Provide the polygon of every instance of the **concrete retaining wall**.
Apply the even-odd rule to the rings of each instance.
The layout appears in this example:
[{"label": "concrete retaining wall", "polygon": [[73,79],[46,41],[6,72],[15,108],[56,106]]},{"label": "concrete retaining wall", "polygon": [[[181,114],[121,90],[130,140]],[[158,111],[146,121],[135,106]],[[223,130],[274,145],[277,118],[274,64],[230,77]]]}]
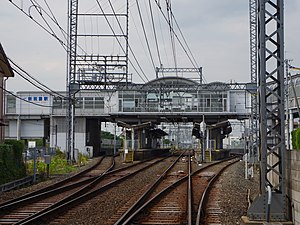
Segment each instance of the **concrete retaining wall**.
[{"label": "concrete retaining wall", "polygon": [[292,202],[292,207],[294,223],[296,225],[300,225],[300,151],[294,151],[296,150],[290,151],[291,150],[287,151],[287,178],[288,188],[287,192]]}]

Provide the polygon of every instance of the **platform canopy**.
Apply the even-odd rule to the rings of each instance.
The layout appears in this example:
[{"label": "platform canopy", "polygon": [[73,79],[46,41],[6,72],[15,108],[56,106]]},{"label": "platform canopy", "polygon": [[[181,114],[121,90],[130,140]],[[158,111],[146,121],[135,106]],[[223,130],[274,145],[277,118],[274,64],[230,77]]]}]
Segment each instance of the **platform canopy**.
[{"label": "platform canopy", "polygon": [[14,77],[14,74],[7,57],[1,44],[0,42],[0,73],[2,76],[3,77]]}]

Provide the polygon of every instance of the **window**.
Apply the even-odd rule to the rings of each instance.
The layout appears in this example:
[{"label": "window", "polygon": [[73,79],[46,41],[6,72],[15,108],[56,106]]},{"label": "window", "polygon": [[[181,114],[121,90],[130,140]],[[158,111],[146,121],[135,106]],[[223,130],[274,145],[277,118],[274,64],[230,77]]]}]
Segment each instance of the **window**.
[{"label": "window", "polygon": [[39,101],[42,101],[43,99],[40,95],[38,98]]},{"label": "window", "polygon": [[56,109],[61,109],[62,107],[62,99],[59,97],[54,97],[53,102],[53,108]]},{"label": "window", "polygon": [[93,102],[94,104],[93,99],[93,97],[85,97],[84,100],[84,108],[87,109],[93,109],[93,104],[94,106]]},{"label": "window", "polygon": [[44,101],[48,101],[48,97],[46,96],[44,96]]},{"label": "window", "polygon": [[37,97],[33,97],[33,100],[36,101],[37,101]]},{"label": "window", "polygon": [[11,95],[7,95],[7,107],[6,105],[7,109],[7,113],[15,113],[16,111],[16,99],[15,97]]},{"label": "window", "polygon": [[100,109],[104,109],[104,97],[95,97],[95,108]]},{"label": "window", "polygon": [[28,98],[28,101],[32,101],[32,97],[30,95]]}]

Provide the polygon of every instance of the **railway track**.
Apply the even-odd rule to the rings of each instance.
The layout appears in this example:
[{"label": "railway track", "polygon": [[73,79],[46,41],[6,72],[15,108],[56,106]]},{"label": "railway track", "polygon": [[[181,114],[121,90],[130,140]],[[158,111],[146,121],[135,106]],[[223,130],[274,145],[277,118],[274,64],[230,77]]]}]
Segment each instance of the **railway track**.
[{"label": "railway track", "polygon": [[[201,213],[203,210],[204,201],[207,197],[208,190],[217,176],[228,166],[236,162],[236,159],[232,159],[211,164],[194,172],[192,172],[190,161],[191,161],[189,156],[188,172],[167,186],[159,188],[152,193],[148,198],[144,198],[143,201],[139,201],[127,211],[121,219],[114,224],[151,224],[153,225],[158,224],[160,225],[165,224],[200,224],[203,213]],[[219,213],[219,208],[214,208],[212,206],[207,210],[212,213],[207,217],[206,221],[210,221],[206,224],[212,224],[217,221],[215,214]]]},{"label": "railway track", "polygon": [[114,157],[101,157],[95,165],[71,177],[66,179],[47,187],[1,204],[0,207],[0,224],[16,224],[27,219],[34,215],[39,213],[45,211],[50,208],[58,202],[75,195],[83,188],[92,182],[100,176],[113,168],[114,164]]},{"label": "railway track", "polygon": [[[129,182],[136,174],[145,174],[140,172],[159,164],[164,164],[165,169],[160,171],[156,182],[151,182],[139,190],[135,190],[134,197],[125,203],[104,221],[97,224],[161,224],[210,224],[219,222],[220,209],[218,205],[218,199],[213,199],[218,188],[213,188],[213,183],[219,174],[223,171],[225,167],[234,163],[237,159],[232,159],[220,162],[212,163],[203,167],[192,167],[191,163],[192,159],[188,153],[176,157],[154,159],[130,165],[130,166],[109,171],[112,167],[112,162],[105,158],[97,165],[111,165],[108,169],[104,171],[96,167],[95,170],[91,170],[82,174],[80,178],[73,178],[71,183],[65,183],[54,189],[62,189],[62,192],[50,192],[39,193],[37,194],[44,197],[38,197],[31,195],[27,198],[18,200],[19,202],[11,202],[5,205],[0,205],[0,224],[68,224],[66,221],[74,220],[77,215],[78,209],[89,210],[92,204],[100,204],[103,199],[102,194],[115,188],[122,190],[122,186],[125,181]],[[89,203],[92,198],[95,203]],[[205,206],[208,201],[211,205]]]},{"label": "railway track", "polygon": [[225,169],[237,161],[233,161],[233,163],[229,163],[224,166],[225,167],[220,168],[219,172],[217,173],[213,176],[211,178],[208,182],[203,192],[200,202],[198,206],[197,215],[195,223],[197,225],[199,225],[204,224],[202,225],[211,224],[222,224],[221,219],[222,215],[222,211],[220,206],[219,203],[220,201],[219,196],[221,196],[219,185],[220,187],[221,183],[218,179],[219,176],[223,173]]},{"label": "railway track", "polygon": [[[57,202],[52,205],[48,206],[42,210],[38,210],[33,214],[20,220],[16,221],[10,224],[44,224],[49,222],[50,220],[52,224],[60,224],[60,220],[61,221],[67,220],[68,215],[74,218],[74,214],[70,213],[64,213],[68,210],[72,211],[71,209],[79,204],[85,205],[83,203],[105,191],[119,184],[123,181],[148,168],[166,159],[167,157],[162,158],[145,161],[139,163],[133,164],[127,167],[121,168],[104,173],[100,176],[99,176],[90,183],[86,185],[82,188],[78,190],[73,194],[68,196]],[[43,204],[47,205],[48,201],[43,201]]]},{"label": "railway track", "polygon": [[107,224],[113,224],[118,225],[124,223],[125,220],[133,213],[138,209],[139,204],[150,198],[151,198],[156,195],[156,193],[162,190],[171,184],[172,184],[178,180],[178,178],[185,177],[189,170],[188,164],[189,165],[187,162],[190,162],[189,157],[184,156],[182,155],[187,153],[183,152],[178,157],[171,165],[167,168],[166,169],[152,185],[140,196],[136,202],[131,202],[133,201],[128,202],[125,206],[120,209],[117,214],[108,221]]}]

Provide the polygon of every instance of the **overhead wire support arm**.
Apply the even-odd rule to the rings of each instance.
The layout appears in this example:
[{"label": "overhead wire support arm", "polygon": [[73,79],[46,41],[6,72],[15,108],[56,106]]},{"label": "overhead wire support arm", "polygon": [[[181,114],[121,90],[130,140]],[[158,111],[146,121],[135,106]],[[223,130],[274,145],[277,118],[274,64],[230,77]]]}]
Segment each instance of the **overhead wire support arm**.
[{"label": "overhead wire support arm", "polygon": [[195,73],[199,74],[199,82],[201,85],[203,81],[202,77],[203,79],[202,71],[202,67],[198,68],[162,68],[156,67],[156,78],[158,78],[160,73],[164,74],[165,73],[176,73],[174,74],[178,75],[178,73]]}]

